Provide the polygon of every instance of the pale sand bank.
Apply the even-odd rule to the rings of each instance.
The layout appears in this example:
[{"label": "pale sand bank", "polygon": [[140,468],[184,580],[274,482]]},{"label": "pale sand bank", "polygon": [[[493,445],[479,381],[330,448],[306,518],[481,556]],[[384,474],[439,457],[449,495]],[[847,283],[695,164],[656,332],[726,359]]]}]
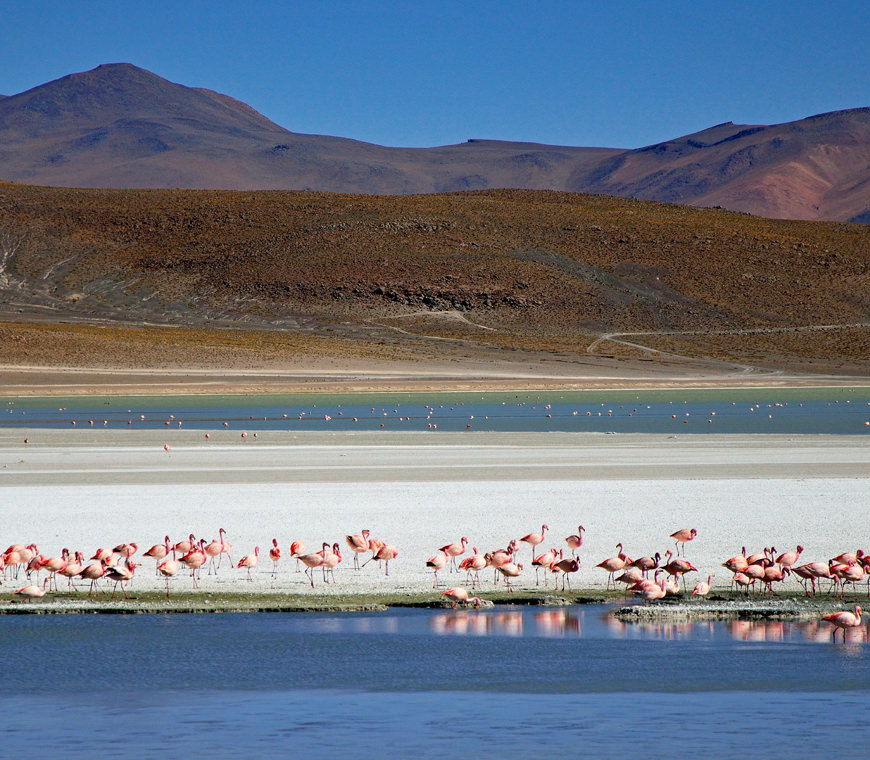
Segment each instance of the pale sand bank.
[{"label": "pale sand bank", "polygon": [[[237,432],[170,431],[50,430],[0,430],[0,498],[5,507],[2,543],[35,542],[50,557],[66,547],[92,555],[97,547],[134,541],[141,552],[168,534],[174,542],[192,533],[211,541],[221,526],[228,530],[235,561],[259,544],[262,557],[253,584],[244,582],[245,571],[222,568],[217,577],[202,573],[202,590],[310,593],[310,587],[287,555],[290,542],[301,538],[315,552],[323,541],[339,542],[345,559],[336,572],[336,584],[326,588],[316,572],[317,593],[415,593],[432,588],[432,576],[423,563],[440,546],[468,536],[470,545],[488,552],[547,524],[551,527],[543,547],[565,547],[563,538],[586,526],[581,570],[571,581],[576,588],[603,588],[607,575],[593,565],[614,553],[618,540],[633,557],[673,548],[669,534],[683,527],[697,527],[698,536],[686,553],[703,575],[718,572],[713,584],[729,582],[720,563],[745,547],[752,552],[774,544],[781,552],[802,543],[808,562],[867,545],[866,512],[870,495],[870,443],[865,436],[707,436],[457,433],[294,433],[265,431],[241,441]],[[400,549],[387,577],[373,564],[356,573],[343,536],[364,528]],[[160,589],[147,557],[135,580],[135,589]],[[524,543],[519,559],[527,566],[516,586],[535,588],[529,547]],[[267,551],[274,536],[286,553],[273,580]],[[442,571],[439,578],[450,586],[464,583],[464,576]],[[181,573],[171,582],[174,589],[190,589],[190,577]],[[481,596],[494,589],[491,571],[483,572]],[[18,586],[6,580],[2,596]]]}]

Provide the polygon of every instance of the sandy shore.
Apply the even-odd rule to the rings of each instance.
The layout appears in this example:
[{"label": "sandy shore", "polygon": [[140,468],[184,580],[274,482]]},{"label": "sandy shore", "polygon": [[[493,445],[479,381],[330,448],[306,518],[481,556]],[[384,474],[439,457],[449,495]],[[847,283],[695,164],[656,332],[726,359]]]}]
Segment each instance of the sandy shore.
[{"label": "sandy shore", "polygon": [[589,357],[561,361],[532,358],[524,362],[499,360],[354,362],[347,360],[307,360],[302,364],[253,368],[117,369],[78,367],[0,366],[0,397],[35,396],[213,394],[418,392],[630,389],[651,388],[747,388],[867,386],[867,378],[852,376],[808,375],[750,368],[715,362],[697,364],[690,361],[648,362]]},{"label": "sandy shore", "polygon": [[[581,569],[571,580],[574,589],[603,590],[607,574],[593,565],[614,554],[617,541],[634,557],[674,548],[668,534],[688,526],[699,530],[686,555],[700,571],[690,582],[715,571],[714,587],[729,585],[721,562],[746,547],[751,552],[773,544],[782,552],[802,543],[806,561],[823,560],[864,543],[870,454],[866,438],[841,436],[689,436],[562,434],[287,433],[266,431],[241,443],[233,432],[167,431],[53,430],[19,429],[0,431],[0,495],[7,506],[3,543],[35,542],[43,554],[54,557],[64,546],[91,555],[99,548],[136,541],[142,563],[132,588],[141,592],[162,590],[151,561],[140,554],[167,534],[176,542],[191,533],[210,541],[225,527],[235,562],[259,545],[262,556],[249,584],[244,571],[223,566],[215,576],[202,571],[203,592],[313,595],[418,594],[465,583],[465,575],[441,571],[437,589],[424,561],[439,547],[467,536],[471,545],[487,552],[549,524],[545,547],[565,548],[564,539],[583,524],[586,530]],[[339,542],[344,558],[330,585],[316,572],[314,590],[288,557],[290,542],[300,539],[314,552],[325,542]],[[344,536],[365,529],[400,549],[387,577],[374,563],[356,572]],[[517,590],[537,591],[529,546],[523,543],[519,559],[526,567],[516,583]],[[481,596],[505,591],[488,570],[481,574]],[[285,553],[273,578],[267,551],[275,537]],[[191,590],[192,581],[185,571],[171,580],[173,591]],[[0,593],[5,599],[23,583],[6,580]]]}]

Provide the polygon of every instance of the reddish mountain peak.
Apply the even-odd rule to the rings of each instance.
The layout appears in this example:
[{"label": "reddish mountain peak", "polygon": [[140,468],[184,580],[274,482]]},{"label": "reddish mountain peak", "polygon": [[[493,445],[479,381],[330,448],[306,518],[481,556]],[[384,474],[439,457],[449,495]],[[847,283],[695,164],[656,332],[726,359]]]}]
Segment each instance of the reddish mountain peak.
[{"label": "reddish mountain peak", "polygon": [[210,124],[214,128],[252,128],[285,131],[253,109],[230,98],[202,88],[194,88],[174,83],[140,67],[127,63],[102,64],[91,70],[68,75],[5,99],[0,110],[0,126],[26,128],[35,134],[58,129],[103,128],[120,120],[139,119],[165,123],[174,119]]}]

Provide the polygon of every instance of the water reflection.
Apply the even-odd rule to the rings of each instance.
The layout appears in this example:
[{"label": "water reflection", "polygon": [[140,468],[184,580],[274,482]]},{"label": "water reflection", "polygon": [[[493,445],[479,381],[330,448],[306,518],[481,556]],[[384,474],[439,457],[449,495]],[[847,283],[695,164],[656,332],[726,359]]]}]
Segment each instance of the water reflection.
[{"label": "water reflection", "polygon": [[[798,621],[764,620],[625,622],[608,613],[602,614],[593,612],[586,622],[592,624],[590,638],[670,641],[727,640],[750,643],[788,643],[805,642],[828,643],[833,641],[834,627],[820,620]],[[431,615],[429,624],[430,632],[441,635],[494,636],[564,638],[579,638],[583,633],[585,610],[573,608],[559,608],[539,611],[521,610],[497,611],[475,610],[454,610]],[[870,629],[865,625],[845,630],[845,643],[849,645],[864,644],[870,641]],[[836,642],[841,645],[843,633],[837,628]]]}]

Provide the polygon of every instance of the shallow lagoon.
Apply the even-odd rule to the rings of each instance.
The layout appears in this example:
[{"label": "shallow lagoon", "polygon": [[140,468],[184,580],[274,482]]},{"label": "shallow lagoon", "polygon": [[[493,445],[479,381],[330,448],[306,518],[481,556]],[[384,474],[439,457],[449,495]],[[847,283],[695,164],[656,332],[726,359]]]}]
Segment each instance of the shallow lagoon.
[{"label": "shallow lagoon", "polygon": [[652,752],[677,748],[684,754],[702,750],[716,758],[745,747],[750,734],[754,751],[771,751],[802,737],[791,757],[829,756],[832,747],[855,746],[870,715],[865,689],[870,677],[870,654],[862,627],[856,640],[831,645],[829,628],[817,623],[706,623],[628,627],[614,622],[602,606],[558,608],[501,608],[479,611],[392,610],[386,613],[322,614],[73,616],[7,616],[0,632],[7,682],[27,685],[1,697],[0,726],[8,750],[32,747],[37,722],[39,749],[110,751],[138,745],[154,749],[214,751],[245,746],[254,751],[350,751],[364,741],[368,752],[435,757],[450,749],[472,751],[598,750],[639,745]]},{"label": "shallow lagoon", "polygon": [[424,394],[396,393],[340,395],[165,396],[7,399],[0,424],[5,427],[93,427],[151,429],[183,426],[189,429],[213,430],[228,427],[235,430],[338,431],[380,430],[401,431],[602,432],[631,433],[870,434],[870,388],[810,388],[647,391],[590,391],[515,393],[457,393]]}]

